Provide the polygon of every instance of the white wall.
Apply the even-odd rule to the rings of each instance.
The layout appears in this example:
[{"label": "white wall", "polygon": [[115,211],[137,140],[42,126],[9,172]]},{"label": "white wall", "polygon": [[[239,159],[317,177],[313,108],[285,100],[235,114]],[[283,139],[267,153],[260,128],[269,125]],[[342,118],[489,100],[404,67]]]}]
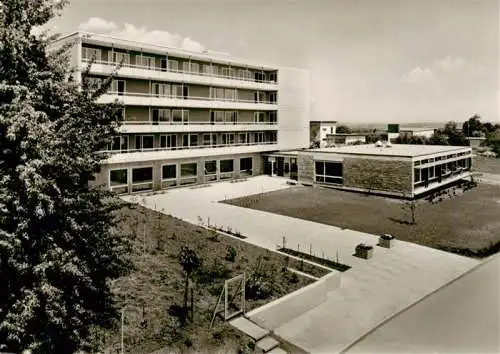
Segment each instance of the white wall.
[{"label": "white wall", "polygon": [[305,148],[309,146],[310,97],[309,99],[310,83],[310,76],[308,71],[299,69],[285,68],[279,68],[278,74],[278,149],[290,149]]}]

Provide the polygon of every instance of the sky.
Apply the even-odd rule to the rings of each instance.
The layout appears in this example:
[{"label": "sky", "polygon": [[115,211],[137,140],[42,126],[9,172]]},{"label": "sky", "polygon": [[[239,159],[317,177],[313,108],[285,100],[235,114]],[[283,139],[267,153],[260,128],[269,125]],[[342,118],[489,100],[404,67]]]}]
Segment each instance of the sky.
[{"label": "sky", "polygon": [[53,31],[65,33],[80,30],[119,35],[131,39],[151,41],[196,51],[209,50],[278,65],[303,68],[310,71],[311,120],[334,120],[344,123],[392,123],[464,121],[473,114],[480,114],[483,121],[500,121],[499,22],[500,8],[499,0],[72,0],[60,17],[49,23]]}]

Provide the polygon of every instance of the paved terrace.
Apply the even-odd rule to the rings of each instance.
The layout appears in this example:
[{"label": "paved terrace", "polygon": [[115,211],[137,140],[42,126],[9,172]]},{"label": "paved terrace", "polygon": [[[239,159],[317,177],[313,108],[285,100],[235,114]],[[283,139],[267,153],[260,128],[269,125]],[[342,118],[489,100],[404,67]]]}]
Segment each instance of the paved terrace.
[{"label": "paved terrace", "polygon": [[[323,253],[333,260],[338,253],[340,262],[353,267],[341,275],[341,286],[329,292],[325,302],[289,321],[271,329],[279,336],[292,344],[312,353],[341,352],[373,328],[430,293],[436,290],[478,264],[478,261],[398,240],[392,250],[375,246],[373,259],[365,260],[353,256],[355,246],[361,242],[377,245],[378,236],[265,212],[228,205],[217,201],[288,188],[285,179],[260,176],[237,183],[224,182],[201,188],[186,188],[170,190],[166,193],[144,197],[143,205],[164,212],[193,223],[197,224],[200,216],[205,222],[210,218],[210,224],[229,226],[247,236],[246,241],[259,246],[275,250],[277,244],[282,244],[282,237],[286,236],[288,247],[309,251],[309,244],[317,255]],[[124,197],[129,201],[133,197]]]}]

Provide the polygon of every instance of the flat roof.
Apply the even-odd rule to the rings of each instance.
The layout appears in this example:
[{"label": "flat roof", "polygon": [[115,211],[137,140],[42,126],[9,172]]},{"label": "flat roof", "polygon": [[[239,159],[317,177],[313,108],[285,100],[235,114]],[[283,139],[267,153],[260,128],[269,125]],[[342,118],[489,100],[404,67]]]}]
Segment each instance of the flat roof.
[{"label": "flat roof", "polygon": [[445,153],[457,151],[457,152],[462,151],[470,147],[457,146],[429,145],[393,144],[389,147],[376,147],[375,144],[365,144],[361,145],[351,145],[338,147],[311,149],[307,150],[308,152],[331,153],[343,154],[364,155],[412,157],[442,153]]},{"label": "flat roof", "polygon": [[51,44],[62,43],[79,37],[85,43],[97,45],[110,46],[112,45],[117,48],[132,50],[142,50],[157,54],[165,54],[165,52],[177,56],[205,61],[211,61],[222,64],[228,64],[245,65],[254,69],[275,70],[284,69],[308,72],[307,70],[300,68],[280,66],[270,63],[258,62],[243,58],[234,57],[226,53],[222,53],[210,50],[202,51],[191,51],[180,48],[147,42],[141,42],[114,35],[86,32],[84,31],[78,31],[62,36],[54,40]]}]

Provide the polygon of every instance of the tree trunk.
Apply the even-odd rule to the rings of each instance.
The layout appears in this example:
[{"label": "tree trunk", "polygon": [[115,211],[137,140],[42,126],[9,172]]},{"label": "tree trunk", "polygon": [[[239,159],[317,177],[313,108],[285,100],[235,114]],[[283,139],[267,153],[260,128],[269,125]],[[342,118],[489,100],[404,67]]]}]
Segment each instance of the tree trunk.
[{"label": "tree trunk", "polygon": [[183,308],[182,321],[182,325],[184,325],[186,324],[187,316],[187,309],[188,297],[188,293],[189,277],[187,273],[186,275],[185,282],[184,295]]}]

